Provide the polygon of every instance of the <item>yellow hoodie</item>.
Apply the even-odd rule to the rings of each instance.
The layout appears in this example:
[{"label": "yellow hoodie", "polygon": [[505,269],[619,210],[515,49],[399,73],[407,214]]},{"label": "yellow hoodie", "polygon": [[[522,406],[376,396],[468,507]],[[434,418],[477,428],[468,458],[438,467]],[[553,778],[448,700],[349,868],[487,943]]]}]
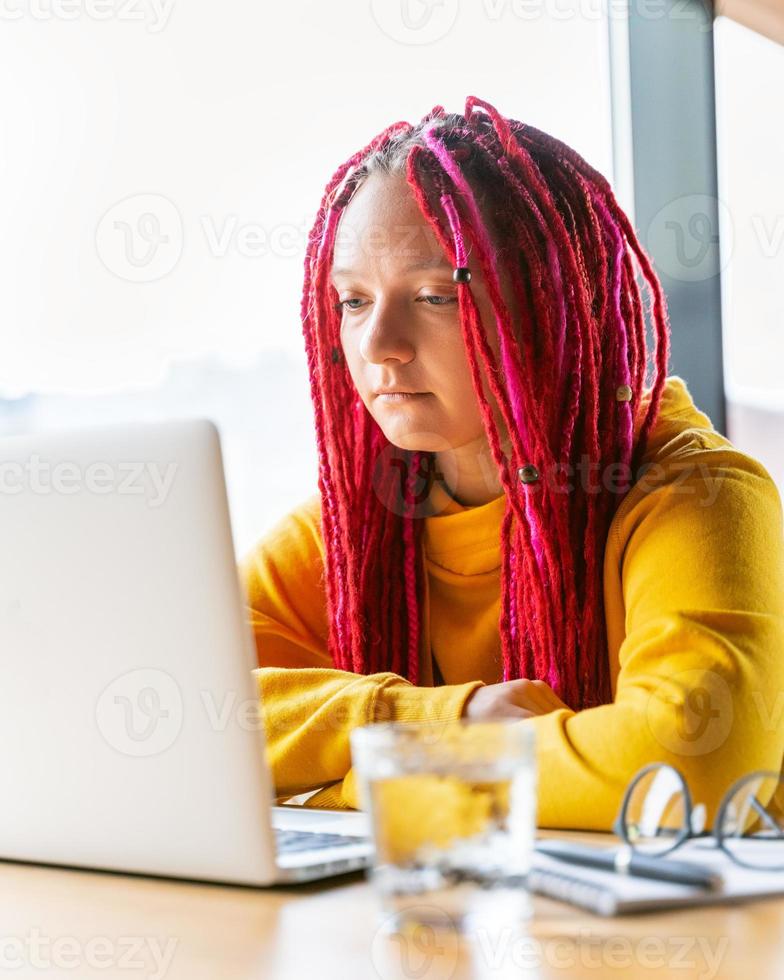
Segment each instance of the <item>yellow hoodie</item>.
[{"label": "yellow hoodie", "polygon": [[[628,779],[644,764],[656,760],[672,763],[686,775],[694,800],[706,803],[710,824],[720,797],[731,782],[755,767],[779,771],[784,755],[784,537],[781,500],[773,480],[762,464],[734,447],[695,406],[683,378],[671,374],[643,463],[649,467],[624,498],[611,522],[604,555],[604,601],[614,703],[577,712],[562,709],[520,722],[535,729],[539,777],[538,824],[543,827],[609,830]],[[457,719],[475,687],[500,682],[500,533],[504,495],[474,508],[457,504],[437,482],[433,489],[434,516],[425,517],[423,547],[427,569],[420,687],[390,672],[362,675],[335,669],[328,655],[323,543],[320,532],[320,494],[310,496],[277,523],[239,563],[258,654],[258,678],[271,764],[279,800],[320,787],[307,805],[340,808],[360,806],[349,750],[349,730],[368,721]],[[434,687],[434,662],[443,680]]]}]

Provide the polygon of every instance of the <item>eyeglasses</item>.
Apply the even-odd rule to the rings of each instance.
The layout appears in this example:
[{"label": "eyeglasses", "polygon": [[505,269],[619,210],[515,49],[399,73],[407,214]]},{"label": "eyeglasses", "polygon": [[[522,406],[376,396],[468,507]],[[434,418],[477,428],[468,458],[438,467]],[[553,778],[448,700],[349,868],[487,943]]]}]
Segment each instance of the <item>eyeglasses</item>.
[{"label": "eyeglasses", "polygon": [[[709,836],[705,831],[706,809],[704,803],[694,805],[684,775],[674,767],[664,763],[653,763],[639,770],[628,785],[613,830],[635,852],[657,856],[670,853],[690,838]],[[739,865],[755,869],[784,870],[784,849],[764,847],[772,842],[784,841],[784,781],[781,774],[768,771],[754,771],[742,777],[730,786],[720,802],[714,822],[713,836],[717,846]]]}]

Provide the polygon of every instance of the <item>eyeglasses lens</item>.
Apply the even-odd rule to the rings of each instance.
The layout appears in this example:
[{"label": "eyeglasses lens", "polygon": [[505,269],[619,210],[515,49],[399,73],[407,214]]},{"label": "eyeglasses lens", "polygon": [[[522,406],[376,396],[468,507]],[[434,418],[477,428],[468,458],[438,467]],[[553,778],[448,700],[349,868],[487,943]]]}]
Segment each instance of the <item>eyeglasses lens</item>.
[{"label": "eyeglasses lens", "polygon": [[631,789],[625,810],[623,823],[627,841],[638,851],[650,854],[664,853],[672,848],[687,829],[687,810],[685,788],[681,777],[674,769],[665,764],[640,774]]},{"label": "eyeglasses lens", "polygon": [[769,773],[756,773],[739,782],[724,808],[717,834],[721,839],[726,850],[740,863],[750,867],[784,869],[784,783],[780,775]]}]

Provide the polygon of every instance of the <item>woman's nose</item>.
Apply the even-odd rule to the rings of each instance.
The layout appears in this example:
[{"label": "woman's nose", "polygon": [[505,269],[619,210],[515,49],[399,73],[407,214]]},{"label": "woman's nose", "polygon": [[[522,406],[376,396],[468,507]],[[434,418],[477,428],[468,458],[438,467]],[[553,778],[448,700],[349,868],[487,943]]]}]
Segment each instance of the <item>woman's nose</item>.
[{"label": "woman's nose", "polygon": [[411,337],[408,332],[409,327],[399,309],[394,309],[391,305],[376,302],[364,325],[360,345],[360,353],[365,360],[372,363],[380,363],[391,358],[407,362],[414,358],[415,352]]}]

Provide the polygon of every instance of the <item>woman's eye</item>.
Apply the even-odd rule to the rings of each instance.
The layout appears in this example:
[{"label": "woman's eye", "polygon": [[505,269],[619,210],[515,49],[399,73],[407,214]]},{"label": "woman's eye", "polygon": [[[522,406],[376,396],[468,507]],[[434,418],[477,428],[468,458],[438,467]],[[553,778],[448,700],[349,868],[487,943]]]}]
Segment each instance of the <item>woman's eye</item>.
[{"label": "woman's eye", "polygon": [[354,306],[347,306],[347,304],[355,302],[361,302],[361,300],[357,298],[352,298],[337,302],[335,305],[337,310],[342,310],[347,308],[351,310],[355,310],[359,308]]},{"label": "woman's eye", "polygon": [[[453,296],[446,296],[428,295],[419,298],[417,301],[422,300],[426,301],[426,305],[441,306],[457,302],[457,297]],[[430,300],[437,301],[431,303]]]},{"label": "woman's eye", "polygon": [[[423,302],[427,305],[434,306],[445,306],[453,303],[457,303],[457,296],[426,295],[416,299],[416,302]],[[355,297],[340,301],[335,304],[335,308],[340,311],[346,310],[355,311],[362,307],[359,305],[350,305],[353,304],[362,304],[363,300]]]}]

